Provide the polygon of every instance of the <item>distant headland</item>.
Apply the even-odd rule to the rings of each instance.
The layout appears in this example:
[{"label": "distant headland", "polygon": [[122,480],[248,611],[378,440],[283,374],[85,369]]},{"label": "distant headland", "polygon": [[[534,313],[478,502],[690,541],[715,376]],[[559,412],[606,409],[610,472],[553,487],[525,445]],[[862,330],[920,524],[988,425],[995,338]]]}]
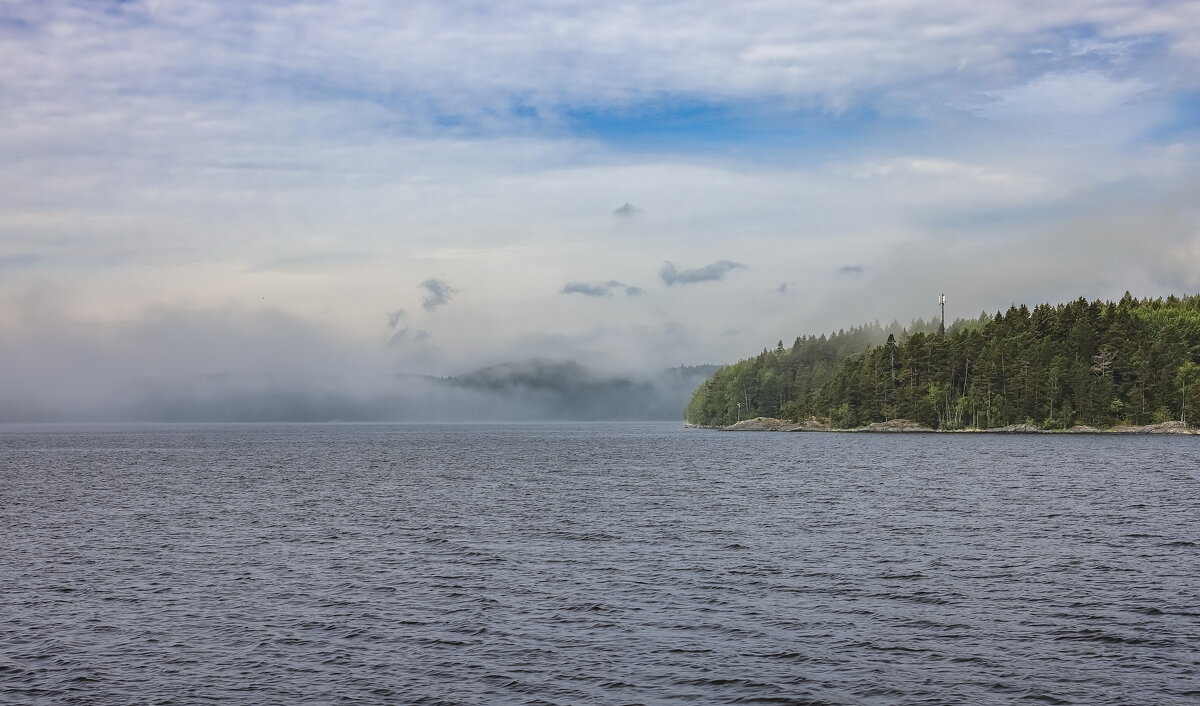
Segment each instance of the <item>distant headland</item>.
[{"label": "distant headland", "polygon": [[718,370],[695,390],[685,413],[688,425],[735,430],[804,431],[1041,433],[1045,432],[1195,434],[1189,423],[1200,420],[1200,295],[1137,300],[1128,293],[1117,302],[1080,299],[1064,304],[1014,305],[1007,310],[943,325],[941,320],[854,327],[828,335],[798,337],[789,348],[780,340],[776,347]]}]

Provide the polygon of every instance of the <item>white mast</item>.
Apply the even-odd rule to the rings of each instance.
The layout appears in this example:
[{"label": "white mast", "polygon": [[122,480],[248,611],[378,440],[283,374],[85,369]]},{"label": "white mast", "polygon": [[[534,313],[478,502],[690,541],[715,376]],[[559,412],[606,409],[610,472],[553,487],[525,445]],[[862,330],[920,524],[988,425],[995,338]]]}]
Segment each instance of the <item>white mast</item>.
[{"label": "white mast", "polygon": [[939,331],[940,335],[944,336],[945,332],[945,311],[946,297],[943,291],[940,297],[941,313],[941,318],[939,327]]}]

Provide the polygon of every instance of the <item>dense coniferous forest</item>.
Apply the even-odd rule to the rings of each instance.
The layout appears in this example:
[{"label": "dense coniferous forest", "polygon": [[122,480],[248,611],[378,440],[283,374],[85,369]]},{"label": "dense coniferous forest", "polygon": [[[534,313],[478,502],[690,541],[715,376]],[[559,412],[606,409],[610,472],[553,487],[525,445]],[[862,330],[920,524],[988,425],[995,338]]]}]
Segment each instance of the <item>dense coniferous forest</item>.
[{"label": "dense coniferous forest", "polygon": [[797,338],[789,349],[782,345],[719,370],[695,391],[686,414],[693,424],[725,425],[760,415],[800,421],[814,416],[842,429],[895,419],[910,419],[938,429],[988,428],[1026,422],[1049,430],[1081,425],[1104,427],[1181,419],[1193,423],[1200,419],[1200,295],[1138,300],[1127,294],[1118,302],[1078,300],[1061,305],[1014,306],[1004,312],[956,322],[939,335],[937,323],[916,322],[908,327],[871,325],[826,336]]}]

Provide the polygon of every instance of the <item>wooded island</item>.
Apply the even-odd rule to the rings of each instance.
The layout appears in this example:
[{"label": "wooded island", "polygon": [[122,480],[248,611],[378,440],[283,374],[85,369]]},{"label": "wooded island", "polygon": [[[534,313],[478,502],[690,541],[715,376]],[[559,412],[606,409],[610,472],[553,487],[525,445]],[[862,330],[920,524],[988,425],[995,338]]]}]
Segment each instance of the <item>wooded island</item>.
[{"label": "wooded island", "polygon": [[842,430],[902,418],[941,430],[994,428],[1021,423],[1052,430],[1084,425],[1100,428],[1200,420],[1200,295],[1135,300],[1128,292],[1118,303],[1079,299],[1063,305],[1012,306],[1005,312],[956,322],[940,335],[937,324],[918,321],[909,326],[872,324],[827,335],[798,337],[789,349],[782,345],[719,370],[695,391],[686,411],[689,424],[724,427],[753,417],[772,417],[791,421],[816,420]]}]

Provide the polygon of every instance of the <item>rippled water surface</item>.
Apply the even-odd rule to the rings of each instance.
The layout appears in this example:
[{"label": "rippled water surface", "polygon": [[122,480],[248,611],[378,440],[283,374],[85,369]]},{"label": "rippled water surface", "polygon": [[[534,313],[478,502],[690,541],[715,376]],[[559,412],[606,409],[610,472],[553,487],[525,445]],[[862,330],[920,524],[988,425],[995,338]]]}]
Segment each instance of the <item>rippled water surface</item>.
[{"label": "rippled water surface", "polygon": [[500,426],[325,425],[0,427],[0,702],[25,703],[392,703],[967,703],[1200,704],[1200,440],[1194,437],[760,434],[683,430],[676,423]]}]

